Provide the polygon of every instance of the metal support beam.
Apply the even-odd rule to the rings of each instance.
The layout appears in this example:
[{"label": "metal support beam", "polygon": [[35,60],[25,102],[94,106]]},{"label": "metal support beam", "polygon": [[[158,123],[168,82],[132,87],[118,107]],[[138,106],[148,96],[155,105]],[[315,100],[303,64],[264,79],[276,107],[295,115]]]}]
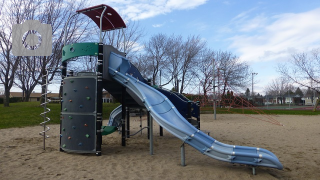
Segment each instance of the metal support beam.
[{"label": "metal support beam", "polygon": [[181,166],[186,166],[185,161],[185,143],[183,143],[180,148],[181,152]]},{"label": "metal support beam", "polygon": [[[101,133],[102,125],[102,120],[103,102],[102,96],[103,91],[102,78],[101,74],[103,74],[103,61],[97,66],[97,95],[96,99],[97,103],[96,108],[97,106],[96,114],[97,112],[96,119],[96,133],[97,137],[96,148],[96,155],[99,156],[101,155],[102,135],[102,131]],[[103,43],[99,43],[99,50],[98,61],[101,60],[99,61],[103,60],[103,47]]]},{"label": "metal support beam", "polygon": [[121,118],[122,126],[122,146],[126,146],[126,128],[125,124],[126,108],[125,98],[126,96],[126,89],[124,86],[122,89],[122,120]]},{"label": "metal support beam", "polygon": [[130,108],[126,107],[126,121],[127,125],[126,123],[127,127],[127,131],[126,129],[127,134],[127,138],[130,138],[130,122],[129,109]]},{"label": "metal support beam", "polygon": [[163,128],[164,127],[160,126],[160,136],[163,136]]},{"label": "metal support beam", "polygon": [[149,130],[150,130],[149,134],[150,148],[150,155],[153,155],[153,119],[151,115],[150,116],[150,112],[148,112],[149,114],[148,118],[149,126]]},{"label": "metal support beam", "polygon": [[148,110],[147,115],[147,121],[148,133],[147,134],[149,140],[150,137],[150,121],[149,120],[151,116],[150,117],[150,113]]}]

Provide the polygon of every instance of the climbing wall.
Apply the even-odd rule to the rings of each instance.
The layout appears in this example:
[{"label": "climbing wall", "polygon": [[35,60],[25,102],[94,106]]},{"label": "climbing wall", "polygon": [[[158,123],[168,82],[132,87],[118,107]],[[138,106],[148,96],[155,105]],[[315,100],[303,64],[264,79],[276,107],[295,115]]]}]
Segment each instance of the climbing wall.
[{"label": "climbing wall", "polygon": [[97,82],[97,78],[91,74],[86,74],[88,75],[84,75],[73,77],[68,77],[63,80],[63,96],[62,100],[61,123],[61,142],[60,146],[62,150],[70,152],[87,153],[95,153],[96,151],[96,98]]}]

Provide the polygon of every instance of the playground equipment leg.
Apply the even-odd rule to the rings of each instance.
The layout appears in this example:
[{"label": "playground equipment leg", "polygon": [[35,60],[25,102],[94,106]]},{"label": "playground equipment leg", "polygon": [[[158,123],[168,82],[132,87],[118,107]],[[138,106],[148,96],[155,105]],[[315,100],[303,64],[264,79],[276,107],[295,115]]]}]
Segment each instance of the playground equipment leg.
[{"label": "playground equipment leg", "polygon": [[150,133],[149,134],[150,148],[150,155],[153,155],[153,119],[150,114],[150,112],[148,118]]},{"label": "playground equipment leg", "polygon": [[184,143],[183,143],[180,148],[181,152],[181,166],[186,166],[185,161],[185,147]]},{"label": "playground equipment leg", "polygon": [[[140,109],[140,129],[142,129],[142,109]],[[142,136],[142,132],[141,130],[141,134]]]},{"label": "playground equipment leg", "polygon": [[126,132],[125,119],[126,113],[125,100],[126,92],[126,88],[122,88],[122,121],[121,119],[122,125],[122,146],[126,146]]},{"label": "playground equipment leg", "polygon": [[163,127],[160,126],[160,136],[163,136]]},{"label": "playground equipment leg", "polygon": [[126,123],[127,127],[127,132],[126,130],[127,134],[127,138],[130,138],[130,122],[129,109],[130,108],[126,107],[126,121],[127,125]]},{"label": "playground equipment leg", "polygon": [[148,129],[148,133],[147,134],[149,140],[150,138],[150,121],[149,120],[150,116],[150,112],[148,110],[147,115],[147,123]]},{"label": "playground equipment leg", "polygon": [[254,166],[252,168],[252,174],[255,175],[256,175],[256,170]]}]

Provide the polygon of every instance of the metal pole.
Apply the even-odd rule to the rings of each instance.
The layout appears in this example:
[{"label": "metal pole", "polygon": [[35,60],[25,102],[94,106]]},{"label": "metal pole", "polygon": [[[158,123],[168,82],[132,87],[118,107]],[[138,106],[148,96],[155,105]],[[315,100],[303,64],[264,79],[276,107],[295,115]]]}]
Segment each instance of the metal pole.
[{"label": "metal pole", "polygon": [[252,73],[252,99],[254,95],[253,85],[253,81],[254,75],[257,75],[259,73]]},{"label": "metal pole", "polygon": [[100,21],[100,32],[99,39],[99,43],[102,43],[102,20],[105,12],[107,8],[107,6],[105,6],[105,7],[102,13],[101,12]]},{"label": "metal pole", "polygon": [[125,101],[126,95],[126,89],[124,86],[122,89],[122,120],[121,118],[122,124],[122,146],[126,146],[126,129],[125,122],[126,118],[125,120],[126,112],[126,105]]},{"label": "metal pole", "polygon": [[159,84],[159,88],[161,88],[161,69],[160,71],[160,77]]},{"label": "metal pole", "polygon": [[[140,129],[142,129],[142,109],[140,109]],[[142,132],[141,130],[141,134],[142,136]]]},{"label": "metal pole", "polygon": [[150,155],[153,155],[153,119],[151,115],[149,115],[149,120],[148,118],[149,123],[150,127],[149,125],[150,132],[149,136],[150,144]]},{"label": "metal pole", "polygon": [[289,102],[289,110],[290,108],[290,95],[289,90],[288,88],[288,92]]},{"label": "metal pole", "polygon": [[130,115],[129,117],[130,113],[129,115],[129,109],[130,108],[126,107],[126,116],[127,130],[127,138],[130,138]]},{"label": "metal pole", "polygon": [[180,148],[181,152],[181,166],[185,166],[185,148],[184,143],[183,143]]},{"label": "metal pole", "polygon": [[213,101],[214,111],[214,120],[216,120],[216,102],[215,87],[215,61],[213,58],[213,99],[214,103]]}]

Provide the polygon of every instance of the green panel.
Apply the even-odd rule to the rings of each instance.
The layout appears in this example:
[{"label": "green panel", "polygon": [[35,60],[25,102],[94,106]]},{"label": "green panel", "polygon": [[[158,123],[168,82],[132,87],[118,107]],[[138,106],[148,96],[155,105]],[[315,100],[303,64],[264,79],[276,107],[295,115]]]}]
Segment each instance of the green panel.
[{"label": "green panel", "polygon": [[118,128],[114,126],[102,126],[103,131],[102,132],[103,137],[104,135],[108,135],[116,131]]},{"label": "green panel", "polygon": [[82,56],[97,56],[98,54],[98,43],[76,43],[74,44],[70,44],[63,47],[62,54],[62,61],[65,61],[70,59],[71,58]]}]

